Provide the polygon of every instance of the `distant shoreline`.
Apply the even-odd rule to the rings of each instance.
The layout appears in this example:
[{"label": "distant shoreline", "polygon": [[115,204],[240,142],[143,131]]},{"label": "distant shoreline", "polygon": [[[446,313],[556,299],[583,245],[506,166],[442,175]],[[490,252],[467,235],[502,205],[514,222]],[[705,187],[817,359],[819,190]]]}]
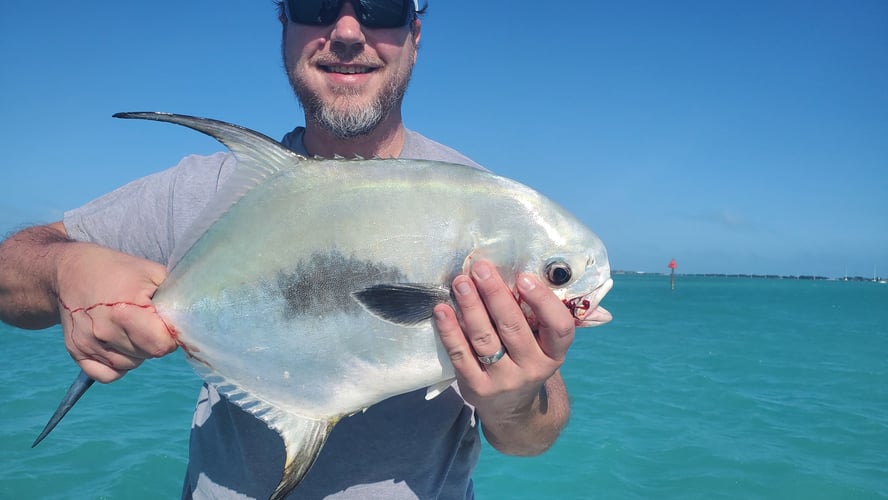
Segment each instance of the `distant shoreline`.
[{"label": "distant shoreline", "polygon": [[[877,277],[850,276],[846,277],[831,277],[815,275],[780,275],[770,274],[766,275],[760,274],[737,274],[715,273],[676,273],[676,276],[693,277],[709,277],[732,278],[767,279],[804,280],[852,281],[865,282],[875,282],[883,284],[888,283],[885,278]],[[669,272],[651,272],[618,270],[613,270],[612,275],[639,275],[670,276]]]}]

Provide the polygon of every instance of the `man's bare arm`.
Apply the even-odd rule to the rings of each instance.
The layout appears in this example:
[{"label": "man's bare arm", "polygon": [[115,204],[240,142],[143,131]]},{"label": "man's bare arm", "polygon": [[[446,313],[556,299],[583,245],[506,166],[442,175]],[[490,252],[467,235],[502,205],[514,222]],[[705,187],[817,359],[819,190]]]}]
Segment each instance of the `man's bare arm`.
[{"label": "man's bare arm", "polygon": [[73,358],[90,377],[103,382],[116,380],[148,358],[161,356],[175,350],[176,345],[163,322],[154,310],[151,299],[155,291],[166,275],[166,268],[160,264],[121,253],[95,244],[70,240],[61,222],[27,229],[15,234],[0,245],[0,320],[21,328],[40,329],[61,322],[67,349]]},{"label": "man's bare arm", "polygon": [[71,243],[61,221],[49,225],[32,227],[21,231],[11,236],[0,244],[0,320],[18,327],[28,329],[41,329],[59,323],[58,303],[54,294],[57,288],[55,281],[55,268],[65,249],[64,245]]}]

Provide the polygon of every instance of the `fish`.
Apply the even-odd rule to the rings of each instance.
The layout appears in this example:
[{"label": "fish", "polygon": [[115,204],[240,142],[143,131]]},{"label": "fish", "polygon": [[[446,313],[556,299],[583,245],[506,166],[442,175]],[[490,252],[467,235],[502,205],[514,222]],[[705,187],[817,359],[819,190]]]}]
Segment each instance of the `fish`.
[{"label": "fish", "polygon": [[[449,286],[457,274],[468,273],[479,258],[493,263],[510,286],[532,326],[537,321],[516,292],[515,281],[519,273],[531,273],[552,290],[572,313],[577,327],[600,326],[613,318],[599,303],[613,286],[606,249],[601,239],[579,219],[532,188],[482,169],[434,161],[403,159],[303,158],[260,132],[217,120],[168,113],[133,112],[114,114],[116,118],[153,120],[186,126],[216,138],[236,156],[237,167],[171,253],[168,275],[153,296],[153,305],[197,373],[227,399],[259,419],[281,436],[287,453],[283,472],[271,498],[282,498],[297,486],[315,461],[336,422],[395,395],[426,388],[429,400],[453,385],[456,374],[432,322],[433,308],[442,302],[456,307]],[[82,371],[34,445],[49,433],[93,382]]]}]

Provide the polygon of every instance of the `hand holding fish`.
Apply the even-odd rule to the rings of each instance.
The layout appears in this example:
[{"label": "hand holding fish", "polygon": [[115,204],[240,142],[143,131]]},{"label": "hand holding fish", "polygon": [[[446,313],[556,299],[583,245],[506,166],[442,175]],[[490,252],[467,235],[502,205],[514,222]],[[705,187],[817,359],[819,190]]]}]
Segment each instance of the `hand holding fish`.
[{"label": "hand holding fish", "polygon": [[66,346],[70,354],[88,376],[101,382],[110,382],[118,379],[147,359],[162,356],[175,350],[177,346],[164,323],[154,310],[151,297],[167,273],[163,265],[117,252],[94,244],[70,242],[64,254],[64,265],[59,266],[57,281],[57,293]]},{"label": "hand holding fish", "polygon": [[[520,297],[533,311],[538,328],[538,340],[509,288],[492,266],[484,261],[473,266],[472,277],[460,276],[454,280],[455,297],[462,313],[462,327],[450,306],[442,305],[436,308],[436,325],[453,364],[462,396],[475,407],[487,440],[501,452],[519,455],[541,454],[555,441],[569,414],[567,395],[558,371],[574,338],[575,320],[560,299],[530,275],[521,275],[517,281]],[[504,347],[508,353],[495,363],[481,366],[476,356],[489,356]]]}]

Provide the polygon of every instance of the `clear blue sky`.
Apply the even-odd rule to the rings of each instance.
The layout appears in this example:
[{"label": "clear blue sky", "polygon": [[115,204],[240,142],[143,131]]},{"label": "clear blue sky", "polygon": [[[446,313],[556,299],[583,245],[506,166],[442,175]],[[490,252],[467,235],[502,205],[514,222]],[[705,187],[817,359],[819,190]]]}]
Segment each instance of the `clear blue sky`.
[{"label": "clear blue sky", "polygon": [[[535,187],[583,218],[607,243],[613,268],[660,272],[675,257],[681,272],[704,272],[844,275],[888,276],[888,1],[771,1],[483,2],[475,0],[430,0],[417,67],[405,106],[406,125],[466,153],[492,170]],[[0,231],[58,219],[62,213],[135,178],[175,164],[183,154],[216,152],[222,146],[192,131],[166,124],[114,120],[112,112],[154,110],[207,116],[234,122],[277,137],[302,122],[302,113],[283,76],[279,53],[280,31],[271,0],[230,1],[60,2],[9,2],[0,18],[0,109],[2,113],[0,199]]]}]

